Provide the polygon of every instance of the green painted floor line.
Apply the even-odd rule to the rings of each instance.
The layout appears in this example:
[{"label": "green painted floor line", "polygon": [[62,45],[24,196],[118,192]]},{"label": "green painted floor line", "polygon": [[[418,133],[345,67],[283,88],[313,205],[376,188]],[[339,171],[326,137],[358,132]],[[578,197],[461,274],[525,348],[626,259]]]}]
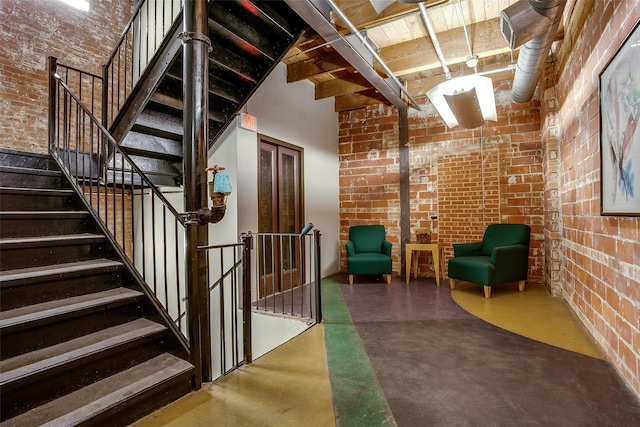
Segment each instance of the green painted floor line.
[{"label": "green painted floor line", "polygon": [[369,426],[396,426],[395,422],[352,321],[337,284],[334,279],[326,278],[322,280],[322,302],[323,320],[330,381],[332,392],[337,426],[342,427]]}]

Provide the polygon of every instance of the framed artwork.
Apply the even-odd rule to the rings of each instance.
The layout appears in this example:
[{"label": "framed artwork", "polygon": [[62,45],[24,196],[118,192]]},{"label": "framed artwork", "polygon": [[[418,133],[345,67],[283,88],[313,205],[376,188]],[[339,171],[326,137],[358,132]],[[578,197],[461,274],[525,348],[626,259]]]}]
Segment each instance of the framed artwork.
[{"label": "framed artwork", "polygon": [[619,215],[640,216],[640,124],[640,117],[640,20],[600,75],[601,159],[601,215]]}]

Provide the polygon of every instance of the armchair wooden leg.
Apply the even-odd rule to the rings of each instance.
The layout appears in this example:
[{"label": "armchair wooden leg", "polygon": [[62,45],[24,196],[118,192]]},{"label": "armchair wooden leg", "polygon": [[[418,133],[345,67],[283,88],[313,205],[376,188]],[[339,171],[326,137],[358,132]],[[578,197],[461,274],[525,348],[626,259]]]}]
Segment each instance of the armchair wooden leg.
[{"label": "armchair wooden leg", "polygon": [[490,298],[491,292],[491,286],[483,286],[484,290],[484,294],[485,298]]},{"label": "armchair wooden leg", "polygon": [[455,289],[456,284],[455,279],[449,278],[449,281],[450,287],[452,290]]},{"label": "armchair wooden leg", "polygon": [[349,278],[349,284],[352,285],[353,285],[353,283],[354,275],[351,275],[350,273]]},{"label": "armchair wooden leg", "polygon": [[391,274],[387,274],[389,275],[386,275],[386,282],[389,286],[391,283],[392,276]]},{"label": "armchair wooden leg", "polygon": [[525,287],[525,280],[522,280],[518,282],[519,290],[520,292],[524,291]]}]

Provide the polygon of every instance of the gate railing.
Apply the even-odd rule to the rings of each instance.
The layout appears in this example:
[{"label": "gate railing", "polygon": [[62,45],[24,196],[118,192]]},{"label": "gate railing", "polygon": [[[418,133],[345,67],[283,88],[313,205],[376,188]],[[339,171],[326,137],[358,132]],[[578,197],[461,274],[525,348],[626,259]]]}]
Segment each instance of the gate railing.
[{"label": "gate railing", "polygon": [[[208,344],[211,348],[210,374],[209,378],[213,379],[227,374],[243,364],[252,363],[251,332],[251,310],[241,310],[250,304],[250,274],[248,274],[251,256],[249,249],[250,238],[244,237],[242,242],[233,244],[201,246],[197,249],[205,251],[207,267],[208,308],[211,325],[211,337],[203,337],[203,346]],[[218,344],[217,352],[214,347],[214,343]]]},{"label": "gate railing", "polygon": [[[214,379],[227,374],[242,365],[252,363],[252,313],[274,314],[297,318],[309,324],[322,322],[320,287],[320,232],[316,230],[311,234],[247,233],[242,235],[242,242],[235,244],[202,246],[197,249],[206,251],[208,294],[208,307],[212,326],[208,344],[203,336],[203,345],[210,345],[212,349],[209,378]],[[268,296],[261,295],[260,270],[261,261],[257,256],[269,257],[264,254],[269,241],[282,243],[288,241],[297,248],[300,264],[296,276],[300,278],[300,283],[291,289]],[[273,268],[290,267],[286,262],[277,267],[273,264]],[[217,352],[212,343],[220,343]],[[284,275],[294,274],[287,271]]]},{"label": "gate railing", "polygon": [[317,229],[309,233],[314,224],[308,224],[300,234],[286,233],[252,233],[255,240],[254,247],[257,267],[256,278],[252,290],[252,306],[255,310],[308,319],[315,322],[321,322],[320,297],[320,233]]}]

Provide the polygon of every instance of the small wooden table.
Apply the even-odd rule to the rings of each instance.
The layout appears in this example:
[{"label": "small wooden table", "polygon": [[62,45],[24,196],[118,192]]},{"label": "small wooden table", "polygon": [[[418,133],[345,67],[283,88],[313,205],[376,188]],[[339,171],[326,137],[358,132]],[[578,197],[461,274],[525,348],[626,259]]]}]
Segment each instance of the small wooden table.
[{"label": "small wooden table", "polygon": [[[432,255],[434,264],[434,271],[435,273],[437,286],[440,286],[440,273],[444,274],[444,244],[434,243],[405,243],[406,269],[406,283],[409,283],[411,267],[412,255],[414,251],[430,251]],[[413,262],[414,279],[417,278],[418,256],[416,256]]]}]

